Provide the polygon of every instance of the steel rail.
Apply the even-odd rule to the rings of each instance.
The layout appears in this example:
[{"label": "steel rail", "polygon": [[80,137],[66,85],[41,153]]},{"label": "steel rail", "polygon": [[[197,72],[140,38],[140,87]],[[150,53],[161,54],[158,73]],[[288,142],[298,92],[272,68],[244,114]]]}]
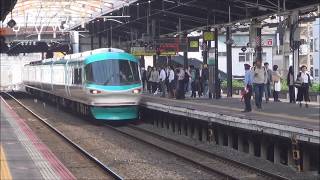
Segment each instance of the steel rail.
[{"label": "steel rail", "polygon": [[3,93],[10,97],[21,106],[38,119],[62,138],[64,140],[78,150],[84,155],[95,163],[101,168],[114,178],[118,180],[123,180],[123,178],[108,167],[98,159],[80,146],[76,143],[74,142],[65,135],[60,131],[49,123],[47,122],[46,118],[43,118],[34,112],[29,108],[17,99],[10,94],[6,92],[1,92]]},{"label": "steel rail", "polygon": [[211,168],[203,164],[201,164],[191,158],[185,156],[173,151],[169,150],[164,147],[154,144],[148,141],[138,137],[123,130],[119,129],[116,127],[109,125],[105,125],[106,127],[111,129],[117,132],[142,142],[162,150],[168,153],[178,157],[182,159],[192,163],[207,170],[215,173],[219,175],[223,176],[228,180],[238,180],[239,178],[232,176],[228,174]]},{"label": "steel rail", "polygon": [[270,176],[270,177],[282,180],[289,180],[291,179],[277,174],[274,174],[265,170],[252,166],[251,166],[248,164],[230,159],[226,157],[216,155],[216,154],[208,152],[208,151],[191,146],[193,145],[186,144],[182,142],[177,141],[167,137],[159,135],[159,134],[146,130],[145,129],[130,125],[129,127],[138,131],[145,132],[143,133],[149,134],[156,137],[160,138],[173,143],[178,144],[187,148],[206,154],[206,155],[218,158],[224,161],[228,161],[237,165],[240,166],[247,168],[253,171],[256,171],[261,174],[264,175]]}]

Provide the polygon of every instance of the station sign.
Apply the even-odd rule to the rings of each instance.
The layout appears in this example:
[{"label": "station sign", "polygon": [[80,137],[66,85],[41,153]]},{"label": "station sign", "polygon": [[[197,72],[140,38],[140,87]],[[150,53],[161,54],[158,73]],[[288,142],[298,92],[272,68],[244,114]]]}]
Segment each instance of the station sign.
[{"label": "station sign", "polygon": [[182,38],[176,37],[178,38],[164,38],[155,40],[152,42],[147,44],[151,44],[151,46],[146,46],[140,47],[142,46],[136,47],[131,47],[131,54],[135,55],[136,56],[147,56],[160,55],[164,56],[175,55],[179,52],[186,51],[188,51],[188,39],[186,38]]},{"label": "station sign", "polygon": [[154,49],[150,49],[145,47],[131,47],[131,54],[135,55],[136,56],[151,56],[156,55],[156,51]]},{"label": "station sign", "polygon": [[206,41],[214,41],[215,40],[214,33],[213,31],[203,31],[203,40]]},{"label": "station sign", "polygon": [[188,52],[199,52],[199,37],[189,37],[188,40]]}]

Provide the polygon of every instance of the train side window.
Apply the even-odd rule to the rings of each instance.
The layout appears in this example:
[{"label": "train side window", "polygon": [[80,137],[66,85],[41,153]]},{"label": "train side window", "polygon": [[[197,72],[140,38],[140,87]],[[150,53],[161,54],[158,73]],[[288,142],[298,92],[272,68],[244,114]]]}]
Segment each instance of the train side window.
[{"label": "train side window", "polygon": [[75,67],[74,72],[73,84],[82,84],[82,69],[78,68],[76,68]]}]

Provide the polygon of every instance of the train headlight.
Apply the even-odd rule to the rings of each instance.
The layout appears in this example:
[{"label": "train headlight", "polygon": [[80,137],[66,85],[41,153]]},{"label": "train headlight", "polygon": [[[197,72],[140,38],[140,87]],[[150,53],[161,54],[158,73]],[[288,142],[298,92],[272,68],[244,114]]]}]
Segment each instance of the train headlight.
[{"label": "train headlight", "polygon": [[100,94],[102,92],[98,90],[90,90],[90,93],[93,94]]},{"label": "train headlight", "polygon": [[140,89],[135,89],[132,91],[135,95],[136,94],[140,93]]}]

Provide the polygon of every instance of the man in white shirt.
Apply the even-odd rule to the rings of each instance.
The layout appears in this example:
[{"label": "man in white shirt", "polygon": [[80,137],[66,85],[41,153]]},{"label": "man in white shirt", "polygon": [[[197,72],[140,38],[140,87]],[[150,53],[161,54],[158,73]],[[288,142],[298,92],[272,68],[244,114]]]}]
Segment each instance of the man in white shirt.
[{"label": "man in white shirt", "polygon": [[174,71],[172,66],[169,66],[168,73],[168,86],[169,92],[168,90],[169,94],[169,98],[175,97],[174,96],[174,78],[175,76]]},{"label": "man in white shirt", "polygon": [[166,73],[163,67],[162,66],[160,73],[160,84],[162,93],[161,97],[165,97],[165,93],[166,89],[165,87]]}]

